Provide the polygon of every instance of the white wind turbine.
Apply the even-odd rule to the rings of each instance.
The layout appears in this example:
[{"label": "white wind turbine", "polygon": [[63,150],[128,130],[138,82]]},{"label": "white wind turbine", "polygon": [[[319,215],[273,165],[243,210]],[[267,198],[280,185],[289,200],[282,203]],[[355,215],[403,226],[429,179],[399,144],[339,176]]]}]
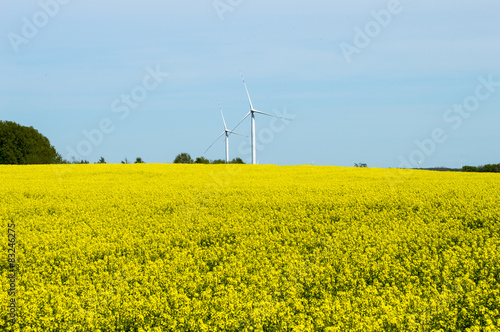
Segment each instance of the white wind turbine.
[{"label": "white wind turbine", "polygon": [[250,106],[250,111],[246,115],[237,125],[233,130],[237,128],[250,114],[251,116],[251,130],[252,160],[252,164],[256,164],[257,159],[256,158],[256,146],[255,123],[255,113],[261,114],[269,116],[278,118],[285,119],[285,118],[259,111],[253,108],[253,107],[247,86],[242,74],[240,73],[248,98]]},{"label": "white wind turbine", "polygon": [[224,126],[224,130],[220,136],[208,147],[204,154],[223,136],[225,135],[225,143],[226,159],[226,163],[229,163],[229,135],[231,134],[235,134],[241,136],[243,136],[231,130],[228,130],[223,114],[221,106],[219,104],[219,107],[223,121]]}]

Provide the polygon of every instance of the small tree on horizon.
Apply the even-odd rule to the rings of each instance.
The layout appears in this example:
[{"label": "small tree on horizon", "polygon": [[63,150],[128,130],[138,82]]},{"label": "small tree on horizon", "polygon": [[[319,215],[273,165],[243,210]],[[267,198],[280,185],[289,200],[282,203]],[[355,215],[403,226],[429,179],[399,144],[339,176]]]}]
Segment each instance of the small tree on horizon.
[{"label": "small tree on horizon", "polygon": [[474,166],[470,166],[466,165],[467,166],[463,166],[461,170],[463,171],[461,172],[478,172],[478,167]]},{"label": "small tree on horizon", "polygon": [[229,163],[234,164],[245,164],[245,163],[242,159],[238,157],[239,158],[235,158]]},{"label": "small tree on horizon", "polygon": [[187,153],[182,153],[178,155],[177,155],[173,162],[176,164],[193,164],[194,162],[190,155]]},{"label": "small tree on horizon", "polygon": [[135,162],[133,163],[138,164],[146,163],[142,160],[142,158],[141,157],[137,157]]},{"label": "small tree on horizon", "polygon": [[198,164],[209,164],[210,162],[209,160],[204,157],[198,157],[197,159],[196,157],[195,163]]},{"label": "small tree on horizon", "polygon": [[95,164],[106,164],[106,162],[104,158],[104,157],[101,156],[97,163]]}]

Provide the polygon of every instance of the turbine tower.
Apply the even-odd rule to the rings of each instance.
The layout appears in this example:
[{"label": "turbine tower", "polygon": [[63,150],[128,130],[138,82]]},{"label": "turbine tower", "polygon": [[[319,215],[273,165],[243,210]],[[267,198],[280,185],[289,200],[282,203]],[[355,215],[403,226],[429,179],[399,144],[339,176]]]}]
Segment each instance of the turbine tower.
[{"label": "turbine tower", "polygon": [[255,115],[256,113],[265,115],[278,118],[285,119],[285,118],[259,111],[253,108],[253,106],[251,100],[246,83],[242,74],[240,73],[244,86],[246,91],[250,106],[250,110],[246,115],[238,124],[233,130],[237,127],[249,116],[251,116],[251,135],[252,157],[252,164],[254,164],[255,165],[257,161],[256,156],[256,145],[255,122]]},{"label": "turbine tower", "polygon": [[225,143],[226,159],[226,163],[229,163],[229,135],[231,134],[235,134],[241,136],[243,136],[231,130],[228,130],[224,117],[221,106],[219,104],[219,107],[221,114],[224,126],[224,130],[220,136],[208,147],[204,154],[223,136],[225,135]]}]

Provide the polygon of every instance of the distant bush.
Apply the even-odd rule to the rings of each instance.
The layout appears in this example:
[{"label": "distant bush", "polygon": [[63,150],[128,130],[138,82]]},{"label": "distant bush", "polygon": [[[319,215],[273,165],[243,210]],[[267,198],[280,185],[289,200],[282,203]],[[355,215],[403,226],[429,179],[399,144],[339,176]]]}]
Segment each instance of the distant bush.
[{"label": "distant bush", "polygon": [[235,158],[229,163],[234,164],[245,164],[245,162],[240,158]]},{"label": "distant bush", "polygon": [[198,164],[210,164],[210,161],[204,157],[198,157],[197,159],[196,157],[195,163]]},{"label": "distant bush", "polygon": [[485,164],[487,165],[479,166],[478,168],[480,172],[500,172],[500,164]]},{"label": "distant bush", "polygon": [[[194,164],[226,164],[226,160],[222,159],[210,160],[202,156],[201,157],[197,157],[194,161],[188,153],[182,153],[178,155],[177,155],[173,163]],[[240,158],[234,158],[228,163],[231,164],[245,164],[245,162]]]},{"label": "distant bush", "polygon": [[177,155],[175,159],[174,158],[174,163],[179,164],[193,164],[194,162],[190,155],[187,153],[182,153],[178,155]]},{"label": "distant bush", "polygon": [[463,166],[462,169],[463,172],[478,172],[478,167],[472,166]]},{"label": "distant bush", "polygon": [[473,166],[463,166],[462,169],[463,172],[486,172],[491,173],[500,172],[500,164],[485,164],[487,165],[477,166],[479,167]]}]

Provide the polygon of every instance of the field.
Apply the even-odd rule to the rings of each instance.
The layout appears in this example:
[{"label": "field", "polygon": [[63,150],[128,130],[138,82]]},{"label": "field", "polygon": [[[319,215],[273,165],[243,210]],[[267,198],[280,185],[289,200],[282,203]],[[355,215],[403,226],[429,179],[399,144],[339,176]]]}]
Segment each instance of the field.
[{"label": "field", "polygon": [[[63,165],[59,166],[0,166],[0,217],[3,233],[0,245],[3,252],[0,331],[380,331],[498,331],[500,327],[500,178],[497,174],[455,173],[420,171],[301,166],[293,167],[234,165]],[[11,325],[8,304],[15,302],[16,323]],[[14,269],[15,292],[10,285]]]}]

